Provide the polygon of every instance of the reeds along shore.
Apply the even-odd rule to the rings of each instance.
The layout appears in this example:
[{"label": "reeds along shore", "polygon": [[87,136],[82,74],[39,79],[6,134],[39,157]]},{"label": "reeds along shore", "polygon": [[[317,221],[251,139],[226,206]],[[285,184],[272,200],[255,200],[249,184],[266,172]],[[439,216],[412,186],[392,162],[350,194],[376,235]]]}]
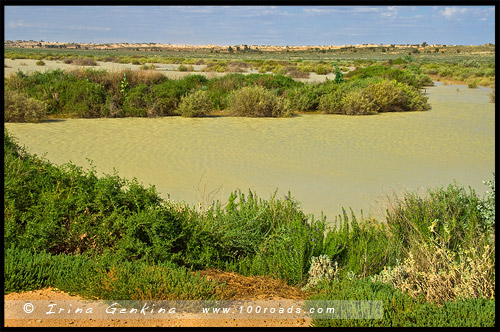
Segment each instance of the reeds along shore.
[{"label": "reeds along shore", "polygon": [[5,293],[51,286],[89,298],[115,299],[223,299],[228,297],[223,284],[201,277],[199,270],[214,268],[249,275],[261,275],[280,279],[293,286],[304,288],[312,300],[381,300],[384,306],[383,320],[313,319],[314,326],[494,326],[495,244],[494,179],[485,183],[490,189],[484,197],[457,185],[428,190],[425,196],[407,193],[401,198],[392,200],[384,220],[368,219],[344,212],[331,226],[326,226],[325,219],[305,215],[290,193],[283,197],[258,198],[255,192],[232,192],[225,205],[217,201],[203,210],[161,198],[152,187],[146,188],[135,181],[127,181],[116,174],[97,177],[95,169],[85,170],[71,164],[57,166],[27,153],[7,131],[4,136],[5,193],[4,197]]}]

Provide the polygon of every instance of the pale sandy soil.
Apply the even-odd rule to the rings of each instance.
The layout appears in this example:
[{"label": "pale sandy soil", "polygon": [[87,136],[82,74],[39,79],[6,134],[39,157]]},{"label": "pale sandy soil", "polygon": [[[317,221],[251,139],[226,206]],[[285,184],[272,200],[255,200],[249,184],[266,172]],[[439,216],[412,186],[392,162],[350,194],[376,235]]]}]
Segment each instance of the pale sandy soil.
[{"label": "pale sandy soil", "polygon": [[[43,60],[45,64],[44,66],[35,65],[38,60],[30,59],[4,59],[6,67],[4,67],[4,76],[6,77],[13,73],[15,73],[19,70],[26,74],[28,74],[36,71],[43,72],[57,69],[68,70],[72,70],[84,68],[103,69],[110,71],[118,71],[126,69],[136,70],[140,69],[140,65],[124,64],[109,62],[97,62],[98,66],[79,66],[71,64],[66,64],[62,61],[50,60]],[[176,78],[191,74],[193,72],[178,72],[176,70],[179,65],[173,64],[155,64],[157,70],[163,72],[168,76],[172,75],[172,78]],[[193,66],[195,70],[199,71],[204,66]]]},{"label": "pale sandy soil", "polygon": [[[182,319],[62,319],[5,319],[5,327],[309,327],[312,321],[308,318],[290,319],[199,319],[187,317]],[[299,289],[288,286],[281,281],[263,277],[246,277],[230,272],[223,272],[215,270],[206,270],[201,273],[211,279],[217,279],[226,283],[227,287],[237,293],[232,297],[242,300],[270,300],[285,299],[298,300],[305,299],[306,294]],[[53,301],[64,300],[82,300],[77,296],[73,296],[53,288],[46,288],[40,290],[18,293],[11,293],[4,296],[4,301],[25,300],[49,300]]]},{"label": "pale sandy soil", "polygon": [[[71,64],[66,64],[61,61],[51,60],[43,60],[46,64],[42,66],[35,65],[38,60],[28,59],[13,59],[15,60],[5,58],[4,76],[5,78],[21,69],[23,73],[28,74],[36,71],[43,72],[57,69],[68,70],[72,70],[84,68],[104,69],[110,71],[118,71],[126,69],[139,70],[140,65],[114,63],[112,62],[97,62],[99,66],[79,66]],[[193,74],[198,74],[203,75],[210,79],[210,78],[222,76],[229,74],[229,72],[205,72],[201,71],[206,65],[193,65],[194,72],[183,72],[177,71],[179,64],[154,64],[157,71],[161,72],[168,77],[172,79],[178,79]],[[308,82],[323,82],[327,78],[331,80],[335,78],[335,74],[319,75],[313,72],[312,71],[309,78],[302,79],[298,79],[299,81]],[[242,74],[258,73],[258,71],[254,69],[247,72],[243,72]]]}]

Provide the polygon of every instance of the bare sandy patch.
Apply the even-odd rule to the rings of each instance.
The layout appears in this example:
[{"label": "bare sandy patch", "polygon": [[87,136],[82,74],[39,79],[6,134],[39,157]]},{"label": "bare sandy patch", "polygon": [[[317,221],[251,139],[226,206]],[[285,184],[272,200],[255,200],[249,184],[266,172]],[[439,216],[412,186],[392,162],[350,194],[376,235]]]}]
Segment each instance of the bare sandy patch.
[{"label": "bare sandy patch", "polygon": [[[198,315],[186,315],[181,319],[59,319],[5,319],[5,327],[308,327],[312,323],[310,318],[287,319],[200,319]],[[210,279],[215,279],[225,282],[229,290],[234,290],[233,298],[241,300],[277,300],[281,299],[294,300],[304,300],[308,294],[299,289],[286,285],[283,281],[259,276],[247,277],[231,272],[224,272],[213,269],[202,271],[202,275]],[[85,300],[79,296],[71,295],[54,288],[46,288],[39,290],[8,294],[4,296],[4,301],[28,300],[32,301],[43,300],[47,301],[70,300]]]}]

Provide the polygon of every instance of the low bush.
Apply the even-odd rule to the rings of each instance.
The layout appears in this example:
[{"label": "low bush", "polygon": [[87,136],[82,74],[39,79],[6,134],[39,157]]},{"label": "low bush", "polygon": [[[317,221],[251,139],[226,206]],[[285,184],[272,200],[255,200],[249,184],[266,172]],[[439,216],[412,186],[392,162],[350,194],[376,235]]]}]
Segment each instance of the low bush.
[{"label": "low bush", "polygon": [[405,111],[422,111],[430,109],[428,102],[428,98],[424,96],[415,88],[406,84],[395,81],[379,80],[370,78],[357,80],[344,84],[340,84],[338,88],[332,92],[322,95],[319,100],[318,109],[326,113],[332,113],[354,115],[363,115],[374,114],[382,112]]},{"label": "low bush", "polygon": [[325,236],[322,253],[339,267],[334,276],[341,277],[348,275],[353,275],[365,277],[380,273],[386,265],[392,265],[396,264],[398,258],[396,248],[393,243],[390,231],[385,223],[372,219],[357,218],[351,210],[351,219],[343,209],[343,215],[336,218],[331,228],[329,228]]},{"label": "low bush", "polygon": [[5,277],[4,291],[8,293],[12,292],[34,290],[47,287],[54,287],[66,292],[75,293],[86,298],[108,300],[203,300],[220,299],[222,294],[228,294],[223,285],[214,281],[209,281],[197,273],[193,273],[187,269],[168,262],[156,264],[145,261],[122,261],[108,257],[102,257],[96,260],[83,255],[53,255],[43,252],[33,253],[28,250],[11,247],[5,250]]},{"label": "low bush", "polygon": [[277,117],[290,116],[291,113],[289,105],[289,101],[282,97],[277,96],[277,95],[261,86],[251,86],[249,87],[244,87],[231,93],[230,97],[229,108],[230,113],[235,116],[266,117]]},{"label": "low bush", "polygon": [[194,67],[192,65],[186,66],[184,64],[180,64],[177,69],[178,71],[183,72],[189,72],[187,71],[191,72],[194,71]]},{"label": "low bush", "polygon": [[4,89],[4,122],[38,122],[46,116],[46,110],[47,106],[44,102],[31,98],[26,94],[15,91]]},{"label": "low bush", "polygon": [[124,116],[144,117],[148,115],[148,110],[150,109],[152,101],[150,87],[143,83],[142,83],[130,89],[126,94],[124,98],[123,104]]},{"label": "low bush", "polygon": [[325,64],[318,64],[314,67],[313,71],[317,74],[320,75],[325,75],[333,72],[332,67]]},{"label": "low bush", "polygon": [[404,198],[391,203],[387,212],[387,221],[396,239],[402,248],[410,248],[413,242],[418,243],[424,242],[430,244],[437,234],[440,238],[446,238],[451,250],[458,251],[459,247],[471,248],[479,246],[484,240],[484,236],[477,237],[482,234],[491,232],[491,225],[482,217],[479,208],[481,200],[471,188],[468,194],[465,189],[453,183],[446,188],[429,189],[426,197],[421,197],[415,193],[406,193]]},{"label": "low bush", "polygon": [[303,83],[295,81],[295,80],[288,76],[280,75],[258,74],[250,74],[244,76],[246,86],[260,86],[273,91],[278,95],[283,95],[285,91],[293,88],[298,87],[303,85]]},{"label": "low bush", "polygon": [[159,84],[152,86],[150,90],[152,103],[150,107],[153,114],[160,116],[176,115],[179,103],[182,97],[188,92],[187,88],[181,81],[177,80],[167,80]]},{"label": "low bush", "polygon": [[188,95],[182,97],[177,110],[180,115],[187,117],[196,117],[203,116],[209,114],[213,111],[213,104],[209,97],[207,91],[199,90]]},{"label": "low bush", "polygon": [[472,81],[467,84],[468,86],[468,88],[476,88],[478,87],[478,83],[475,79],[474,81]]},{"label": "low bush", "polygon": [[86,57],[87,58],[77,58],[72,61],[72,64],[80,66],[97,66],[98,64],[94,59]]},{"label": "low bush", "polygon": [[491,212],[494,207],[494,192],[484,199],[480,199],[471,188],[469,194],[464,189],[454,184],[447,187],[428,191],[428,196],[422,199],[415,194],[406,194],[404,198],[391,206],[387,213],[387,221],[392,233],[395,251],[403,264],[392,270],[396,275],[389,278],[392,285],[399,288],[414,297],[422,296],[428,301],[439,303],[460,298],[494,298],[495,267],[494,242],[494,216]]},{"label": "low bush", "polygon": [[371,281],[366,278],[350,280],[346,278],[337,281],[320,283],[315,287],[316,292],[307,299],[314,301],[381,301],[383,306],[383,319],[320,319],[313,314],[312,325],[316,327],[491,327],[495,326],[495,301],[481,298],[464,300],[447,301],[440,305],[425,302],[420,299],[415,299],[387,284]]},{"label": "low bush", "polygon": [[36,63],[37,66],[45,66],[45,62],[41,60],[38,60]]},{"label": "low bush", "polygon": [[301,70],[296,69],[292,69],[288,71],[288,73],[286,74],[295,79],[299,79],[304,78],[306,79],[310,77],[310,74]]},{"label": "low bush", "polygon": [[140,66],[139,69],[142,70],[155,70],[156,68],[157,67],[153,64],[147,65],[148,64],[144,64]]},{"label": "low bush", "polygon": [[104,107],[106,100],[106,92],[99,84],[84,80],[71,79],[63,83],[58,85],[55,89],[54,99],[59,105],[60,113],[75,115],[78,117],[87,118],[92,118],[101,117],[105,114]]},{"label": "low bush", "polygon": [[287,97],[290,101],[290,104],[293,105],[294,110],[301,111],[315,111],[318,109],[320,97],[323,95],[323,85],[315,84],[304,84],[304,85],[287,91]]},{"label": "low bush", "polygon": [[180,214],[179,219],[185,220],[184,229],[186,248],[179,259],[189,266],[196,268],[202,268],[211,267],[238,272],[245,275],[266,275],[284,280],[290,284],[300,284],[306,281],[311,258],[321,254],[325,224],[324,219],[311,220],[298,208],[298,204],[289,194],[282,199],[276,198],[276,193],[268,200],[259,199],[256,194],[250,191],[247,196],[239,191],[230,194],[227,205],[223,206],[218,202],[214,203],[201,213],[196,213],[188,208],[173,209]]},{"label": "low bush", "polygon": [[[161,200],[153,188],[146,189],[134,181],[126,181],[115,175],[97,178],[94,170],[86,171],[69,163],[58,167],[28,154],[21,148],[6,134],[4,139],[5,185],[4,189],[5,207],[4,240],[7,248],[13,243],[18,247],[38,251],[47,251],[54,254],[63,253],[82,253],[87,252],[99,255],[110,248],[114,248],[125,233],[128,218],[148,208],[156,206]],[[131,241],[124,242],[120,249]],[[144,221],[148,220],[147,216],[143,216]],[[156,215],[162,215],[162,210]],[[155,255],[154,250],[150,255]]]},{"label": "low bush", "polygon": [[229,94],[233,91],[238,89],[244,86],[245,82],[245,76],[242,74],[236,73],[222,76],[211,79],[207,82],[207,90],[209,97],[213,103],[215,108],[219,110],[226,109],[228,106],[228,102]]},{"label": "low bush", "polygon": [[389,80],[395,80],[398,82],[404,83],[413,87],[418,88],[428,85],[433,85],[432,80],[421,73],[419,67],[410,67],[405,70],[399,68],[395,68],[387,66],[379,65],[374,65],[367,67],[358,69],[347,74],[346,77],[352,80],[373,77]]}]

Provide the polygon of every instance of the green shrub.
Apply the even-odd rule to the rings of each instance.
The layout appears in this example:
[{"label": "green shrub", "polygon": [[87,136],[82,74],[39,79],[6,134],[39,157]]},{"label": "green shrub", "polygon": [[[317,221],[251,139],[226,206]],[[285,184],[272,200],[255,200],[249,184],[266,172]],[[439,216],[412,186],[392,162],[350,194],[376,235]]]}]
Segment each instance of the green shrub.
[{"label": "green shrub", "polygon": [[275,117],[290,116],[291,112],[289,106],[289,101],[282,97],[277,96],[272,92],[260,86],[252,86],[250,87],[244,87],[231,93],[230,98],[229,109],[232,115],[237,116],[266,117]]},{"label": "green shrub", "polygon": [[272,69],[272,73],[274,74],[281,75],[285,75],[287,72],[287,70],[285,66],[281,65],[277,65]]},{"label": "green shrub", "polygon": [[374,100],[367,94],[362,90],[354,90],[346,93],[342,100],[342,106],[343,114],[352,115],[365,115],[376,114],[378,108]]},{"label": "green shrub", "polygon": [[[86,172],[80,168],[70,164],[57,167],[26,154],[6,135],[4,139],[5,177],[5,224],[4,240],[7,247],[13,244],[19,247],[38,251],[45,250],[55,254],[62,253],[81,253],[86,252],[99,255],[110,248],[116,247],[130,225],[136,224],[139,218],[143,222],[151,222],[150,217],[141,212],[148,208],[151,215],[164,218],[170,222],[175,223],[164,210],[156,211],[160,198],[152,188],[145,189],[135,181],[126,181],[115,175],[97,178],[94,169]],[[152,251],[149,258],[157,258],[156,253]],[[125,245],[131,241],[120,242],[119,248]],[[177,236],[174,232],[170,236]]]},{"label": "green shrub", "polygon": [[319,110],[325,113],[334,114],[344,114],[344,102],[343,100],[346,94],[344,90],[340,89],[331,93],[322,95],[319,99],[318,110]]},{"label": "green shrub", "polygon": [[260,86],[273,91],[278,95],[283,95],[285,91],[286,91],[295,87],[299,87],[303,85],[303,82],[298,82],[288,76],[280,75],[258,74],[251,74],[247,75],[244,75],[245,81],[245,86]]},{"label": "green shrub", "polygon": [[459,247],[468,248],[474,247],[484,240],[484,231],[489,230],[489,225],[482,217],[479,211],[480,199],[471,188],[468,194],[465,189],[453,184],[445,188],[429,189],[426,197],[422,198],[415,193],[406,193],[404,198],[392,203],[387,213],[387,222],[395,236],[396,241],[400,243],[403,248],[410,248],[412,244],[424,242],[430,244],[437,234],[442,238],[449,238],[449,248],[454,251],[458,251]]},{"label": "green shrub", "polygon": [[38,60],[36,63],[37,66],[45,66],[45,62],[41,60]]},{"label": "green shrub", "polygon": [[143,117],[147,116],[152,103],[152,96],[149,88],[146,84],[142,83],[130,89],[125,96],[123,104],[124,116],[128,116]]},{"label": "green shrub", "polygon": [[188,91],[187,87],[182,81],[178,80],[168,80],[158,84],[152,86],[151,90],[151,98],[152,104],[150,105],[151,109],[151,113],[160,116],[164,116],[173,115],[177,114],[178,105],[183,95],[185,95]]},{"label": "green shrub", "polygon": [[477,60],[473,59],[463,60],[459,65],[462,67],[471,68],[479,68],[480,66],[479,62]]},{"label": "green shrub", "polygon": [[197,117],[206,115],[211,113],[213,109],[213,105],[211,100],[209,99],[207,91],[199,90],[195,92],[182,97],[181,101],[178,108],[178,112],[183,116],[188,117]]},{"label": "green shrub", "polygon": [[419,88],[424,85],[432,85],[432,81],[428,78],[425,78],[421,76],[420,70],[416,67],[411,68],[406,70],[379,65],[369,66],[370,67],[361,68],[351,72],[346,75],[348,77],[352,80],[373,77],[389,80],[395,80],[399,82],[407,84],[416,88]]},{"label": "green shrub", "polygon": [[4,89],[4,122],[38,122],[46,116],[46,110],[47,106],[44,102],[28,97],[26,94]]},{"label": "green shrub", "polygon": [[235,271],[245,275],[266,275],[285,280],[288,284],[300,284],[306,282],[311,256],[320,256],[322,247],[325,224],[324,220],[309,220],[298,207],[298,203],[288,194],[284,199],[276,199],[276,193],[268,200],[259,199],[255,193],[249,192],[247,196],[239,192],[235,192],[230,195],[227,205],[223,206],[218,201],[201,213],[196,213],[189,208],[173,209],[181,214],[180,219],[184,220],[184,230],[186,249],[179,259],[189,266],[197,268],[215,267],[221,269]]},{"label": "green shrub", "polygon": [[298,69],[292,69],[288,71],[288,73],[286,74],[295,79],[305,78],[309,78],[309,73]]},{"label": "green shrub", "polygon": [[477,88],[478,86],[478,84],[476,80],[474,80],[468,83],[468,88]]},{"label": "green shrub", "polygon": [[54,89],[59,92],[55,92],[55,100],[59,102],[60,113],[75,115],[79,117],[88,118],[101,117],[104,113],[104,106],[106,102],[106,93],[102,87],[98,84],[85,80],[69,79],[68,81],[62,82],[54,87]]},{"label": "green shrub", "polygon": [[245,82],[245,76],[242,74],[236,73],[222,76],[211,79],[207,82],[207,90],[209,97],[213,103],[215,108],[219,110],[227,108],[229,95],[233,90],[236,90],[244,86]]},{"label": "green shrub", "polygon": [[96,61],[95,60],[91,58],[86,57],[84,58],[78,58],[73,60],[72,63],[72,64],[82,66],[96,66],[98,65]]},{"label": "green shrub", "polygon": [[404,111],[421,111],[429,109],[428,98],[422,95],[416,88],[400,82],[367,78],[369,79],[360,79],[341,84],[337,89],[329,93],[323,94],[320,98],[318,109],[326,113],[331,113],[355,115],[360,115],[375,114],[381,112]]},{"label": "green shrub", "polygon": [[18,86],[32,98],[45,102],[47,105],[47,114],[66,114],[84,117],[96,117],[103,116],[107,97],[106,92],[100,84],[91,81],[85,77],[80,78],[73,73],[67,73],[61,70],[55,70],[42,73],[36,72],[30,75],[19,74],[7,80],[7,86],[12,87]]},{"label": "green shrub", "polygon": [[320,98],[323,94],[323,85],[315,84],[304,84],[302,86],[288,90],[287,93],[287,97],[290,101],[291,109],[298,111],[315,111],[318,109]]},{"label": "green shrub", "polygon": [[316,74],[321,75],[325,75],[332,72],[332,68],[330,66],[323,64],[317,64],[314,68],[313,70]]},{"label": "green shrub", "polygon": [[325,235],[324,243],[322,253],[330,258],[332,262],[338,266],[336,273],[336,277],[341,277],[349,274],[364,277],[380,273],[386,265],[394,265],[397,261],[396,248],[393,243],[391,233],[385,223],[372,219],[364,219],[362,216],[359,221],[351,210],[350,220],[347,214],[343,209],[343,215],[336,217],[332,227],[330,227]]},{"label": "green shrub", "polygon": [[123,261],[109,257],[102,257],[96,260],[82,255],[52,255],[44,252],[34,253],[24,249],[10,247],[5,250],[5,293],[39,289],[45,287],[55,287],[66,292],[75,293],[86,298],[109,300],[201,300],[220,299],[222,294],[227,293],[223,288],[223,284],[207,280],[198,274],[169,262],[156,264],[145,261]]},{"label": "green shrub", "polygon": [[193,71],[194,69],[192,65],[188,66],[186,66],[182,64],[179,65],[177,70],[181,72]]},{"label": "green shrub", "polygon": [[495,327],[495,300],[476,299],[449,301],[440,306],[432,303],[427,303],[417,300],[386,284],[380,283],[374,283],[366,279],[343,279],[327,283],[320,283],[309,300],[314,301],[324,300],[329,301],[382,301],[383,307],[383,319],[320,319],[313,316],[312,325],[316,327],[487,327]]},{"label": "green shrub", "polygon": [[156,68],[154,64],[146,65],[148,64],[144,64],[140,66],[139,69],[142,70],[155,70]]}]

